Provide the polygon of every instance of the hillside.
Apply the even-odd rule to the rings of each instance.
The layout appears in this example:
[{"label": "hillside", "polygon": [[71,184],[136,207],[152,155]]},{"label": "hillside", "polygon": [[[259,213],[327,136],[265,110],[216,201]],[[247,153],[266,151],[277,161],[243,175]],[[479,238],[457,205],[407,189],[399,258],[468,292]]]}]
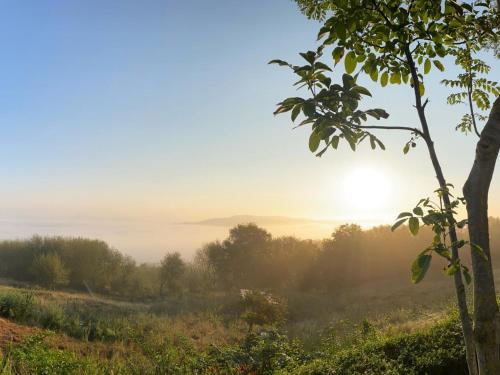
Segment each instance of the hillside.
[{"label": "hillside", "polygon": [[[68,291],[52,291],[2,285],[0,290],[0,343],[3,354],[13,369],[22,368],[25,374],[39,373],[48,366],[56,373],[78,373],[84,369],[86,373],[104,374],[121,369],[122,373],[166,373],[179,374],[210,373],[271,374],[281,368],[286,373],[311,373],[307,368],[321,368],[320,374],[335,373],[332,366],[350,366],[343,359],[347,352],[354,356],[365,350],[378,351],[394,340],[401,340],[409,345],[408,340],[421,340],[435,330],[458,330],[458,344],[448,349],[461,355],[460,330],[448,317],[452,307],[452,291],[448,278],[443,280],[410,287],[384,283],[350,288],[332,299],[324,294],[297,294],[287,296],[288,312],[286,321],[277,328],[261,326],[248,333],[245,323],[231,311],[238,299],[237,295],[211,295],[200,304],[200,297],[187,295],[177,299],[169,299],[153,303],[133,303]],[[405,355],[414,356],[416,362],[423,353],[417,351]],[[290,357],[284,364],[279,361],[282,355]],[[375,363],[364,363],[371,369],[376,369]],[[447,361],[460,361],[464,359],[447,357]],[[442,356],[435,356],[433,360],[442,360]],[[209,299],[217,301],[216,307]]]}]

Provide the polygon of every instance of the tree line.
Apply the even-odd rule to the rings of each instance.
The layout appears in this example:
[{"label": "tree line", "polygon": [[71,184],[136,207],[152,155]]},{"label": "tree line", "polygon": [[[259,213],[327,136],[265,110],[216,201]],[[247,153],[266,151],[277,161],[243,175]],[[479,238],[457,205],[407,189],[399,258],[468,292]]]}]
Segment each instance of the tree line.
[{"label": "tree line", "polygon": [[[266,230],[254,224],[240,224],[231,229],[226,240],[210,242],[199,249],[192,260],[184,260],[178,252],[168,252],[158,264],[139,263],[109,246],[104,241],[81,238],[49,237],[35,236],[29,239],[0,241],[0,277],[40,285],[47,288],[66,288],[112,295],[133,299],[156,299],[166,297],[178,297],[186,293],[198,294],[221,291],[237,291],[241,289],[279,291],[310,291],[334,293],[339,290],[379,280],[397,280],[401,282],[410,282],[409,264],[416,254],[424,248],[432,236],[432,232],[424,229],[421,236],[414,237],[404,227],[392,232],[389,226],[380,226],[365,230],[354,224],[341,225],[333,231],[331,237],[321,240],[301,239],[289,236],[274,237]],[[493,252],[498,252],[496,244],[500,243],[500,219],[491,219],[490,227]],[[429,277],[441,277],[446,264],[433,264]],[[464,252],[464,262],[469,262]]]}]

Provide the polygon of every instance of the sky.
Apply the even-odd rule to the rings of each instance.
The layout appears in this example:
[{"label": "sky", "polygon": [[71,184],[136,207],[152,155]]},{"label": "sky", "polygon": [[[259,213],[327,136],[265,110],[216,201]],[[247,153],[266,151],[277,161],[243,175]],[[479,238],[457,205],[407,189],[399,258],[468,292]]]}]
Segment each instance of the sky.
[{"label": "sky", "polygon": [[[273,116],[276,102],[295,94],[292,73],[266,63],[275,57],[299,63],[298,53],[315,47],[319,24],[304,17],[290,0],[257,0],[179,1],[165,0],[55,1],[2,1],[0,16],[0,43],[3,52],[0,61],[0,238],[23,238],[36,234],[81,236],[104,239],[112,246],[142,261],[156,261],[167,251],[180,250],[187,258],[203,243],[226,235],[227,229],[178,224],[234,215],[273,215],[374,224],[389,223],[400,212],[412,207],[419,198],[430,195],[437,185],[423,144],[403,157],[402,149],[409,136],[400,132],[378,133],[387,146],[386,151],[372,151],[368,144],[355,153],[344,146],[317,159],[307,148],[309,129],[293,129],[288,116]],[[441,77],[431,71],[425,88],[429,97],[428,118],[446,177],[460,189],[472,165],[476,138],[455,133],[454,128],[465,108],[446,106],[447,89],[438,84]],[[374,97],[366,102],[366,107],[384,107],[392,116],[380,124],[417,126],[417,118],[409,88],[395,85],[383,90],[364,78],[359,82],[371,90]],[[333,228],[323,229],[276,227],[276,234],[293,234],[306,237],[328,235]],[[490,213],[500,217],[500,185],[496,174],[492,183]],[[486,57],[494,72],[500,68],[499,60]],[[445,75],[451,79],[457,72],[448,64]],[[356,204],[355,195],[366,195],[363,205]],[[340,78],[343,70],[339,65],[332,76]]]}]

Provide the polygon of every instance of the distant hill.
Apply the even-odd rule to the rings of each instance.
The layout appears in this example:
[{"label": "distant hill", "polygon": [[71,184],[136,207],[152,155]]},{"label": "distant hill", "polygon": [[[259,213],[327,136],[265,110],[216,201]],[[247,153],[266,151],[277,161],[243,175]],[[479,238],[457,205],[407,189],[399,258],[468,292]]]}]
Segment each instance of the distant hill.
[{"label": "distant hill", "polygon": [[236,215],[232,216],[219,218],[212,218],[195,222],[186,222],[181,224],[213,226],[234,226],[239,224],[254,223],[261,226],[292,225],[307,225],[314,224],[337,225],[341,222],[337,221],[329,220],[318,220],[306,218],[300,218],[281,216],[268,216],[246,215]]}]

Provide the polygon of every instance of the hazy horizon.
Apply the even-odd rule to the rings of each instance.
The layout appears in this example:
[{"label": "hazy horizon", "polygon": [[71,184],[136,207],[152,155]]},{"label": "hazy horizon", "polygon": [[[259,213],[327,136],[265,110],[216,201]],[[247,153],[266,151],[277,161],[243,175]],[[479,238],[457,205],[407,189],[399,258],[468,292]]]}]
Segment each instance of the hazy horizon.
[{"label": "hazy horizon", "polygon": [[[274,236],[295,236],[299,238],[318,239],[328,238],[337,226],[346,223],[355,223],[365,228],[388,223],[380,222],[368,217],[351,220],[339,217],[331,220],[277,216],[235,215],[230,217],[220,218],[212,218],[204,221],[227,219],[226,223],[213,224],[200,222],[179,222],[124,219],[76,218],[63,218],[48,220],[33,219],[7,220],[0,220],[0,240],[21,239],[29,238],[33,235],[50,236],[60,236],[94,238],[106,241],[109,245],[141,262],[157,262],[168,252],[179,251],[185,259],[191,259],[197,250],[205,244],[212,241],[225,239],[228,235],[230,228],[238,224],[254,223],[266,229]],[[281,218],[284,222],[277,222],[277,218]]]}]

